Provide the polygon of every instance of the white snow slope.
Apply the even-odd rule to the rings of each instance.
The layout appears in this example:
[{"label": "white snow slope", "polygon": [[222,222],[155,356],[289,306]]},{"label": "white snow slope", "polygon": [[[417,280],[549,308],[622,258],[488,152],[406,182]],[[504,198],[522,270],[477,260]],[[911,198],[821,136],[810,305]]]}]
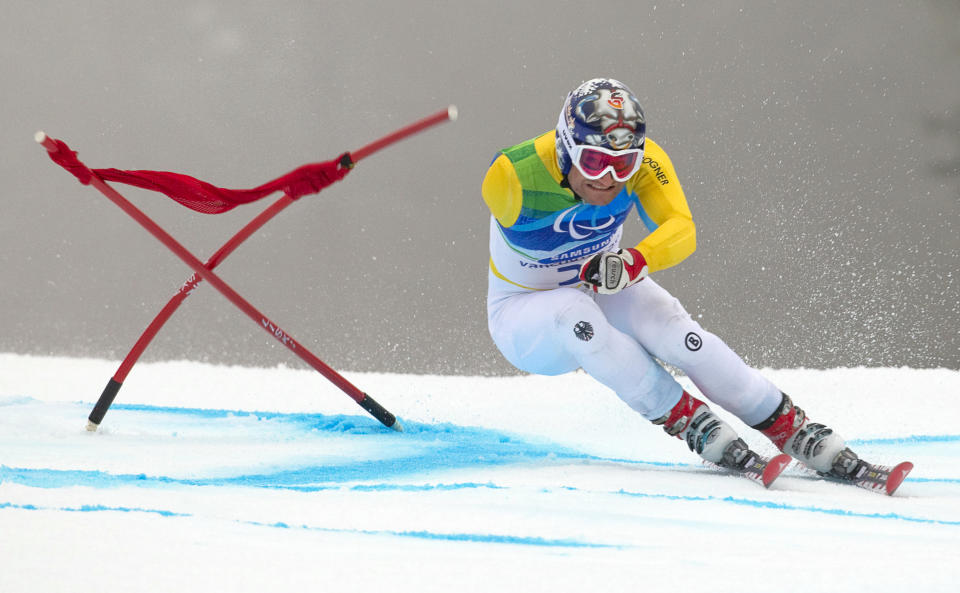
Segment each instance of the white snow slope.
[{"label": "white snow slope", "polygon": [[[5,593],[73,591],[338,591],[758,591],[960,591],[960,413],[960,372],[953,370],[883,369],[763,370],[816,420],[833,425],[865,459],[887,463],[910,459],[916,468],[893,498],[816,479],[794,465],[769,489],[703,466],[682,442],[664,435],[587,376],[483,378],[344,373],[346,377],[402,419],[405,433],[385,429],[317,373],[303,370],[220,367],[184,362],[140,364],[133,370],[98,433],[85,432],[86,418],[117,362],[0,354],[0,591]],[[742,437],[765,453],[773,449],[756,432],[743,428]]]}]

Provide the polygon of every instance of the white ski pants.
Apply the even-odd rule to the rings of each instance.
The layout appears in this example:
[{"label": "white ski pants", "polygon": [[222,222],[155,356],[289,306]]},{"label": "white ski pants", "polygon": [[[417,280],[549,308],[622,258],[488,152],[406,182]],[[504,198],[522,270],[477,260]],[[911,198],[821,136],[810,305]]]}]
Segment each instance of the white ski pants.
[{"label": "white ski pants", "polygon": [[488,297],[488,325],[494,342],[509,362],[522,371],[544,375],[559,375],[580,368],[616,393],[627,404],[650,421],[662,417],[678,402],[682,392],[681,386],[653,357],[681,369],[709,400],[734,414],[748,425],[754,425],[769,417],[781,401],[780,391],[757,371],[748,366],[718,337],[706,331],[688,314],[679,301],[648,277],[615,295],[597,295],[572,288],[516,293],[491,291]]}]

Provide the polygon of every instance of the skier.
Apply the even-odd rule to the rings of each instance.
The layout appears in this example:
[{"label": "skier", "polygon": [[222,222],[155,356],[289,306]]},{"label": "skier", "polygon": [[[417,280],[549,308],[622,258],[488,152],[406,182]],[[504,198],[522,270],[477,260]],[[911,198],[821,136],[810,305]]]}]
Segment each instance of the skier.
[{"label": "skier", "polygon": [[[768,437],[778,448],[821,474],[850,479],[864,467],[839,434],[807,418],[788,396],[746,363],[719,338],[701,327],[672,295],[647,275],[677,265],[695,250],[695,226],[677,175],[665,151],[645,135],[644,111],[632,91],[618,80],[600,78],[587,81],[568,94],[555,129],[499,152],[483,178],[482,195],[491,212],[488,317],[490,334],[504,357],[520,371],[554,376],[580,368],[613,391],[633,409],[671,435],[684,439],[692,450],[711,463],[746,473],[759,456],[704,402],[686,391],[653,357],[680,368],[710,402],[725,409]],[[634,247],[621,247],[622,225],[634,205],[650,233]]]}]

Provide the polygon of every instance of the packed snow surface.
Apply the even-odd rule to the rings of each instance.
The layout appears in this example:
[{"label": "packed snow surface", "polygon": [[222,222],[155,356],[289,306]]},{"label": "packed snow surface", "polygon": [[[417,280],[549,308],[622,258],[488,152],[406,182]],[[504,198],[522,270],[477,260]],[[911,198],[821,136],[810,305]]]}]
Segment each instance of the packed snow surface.
[{"label": "packed snow surface", "polygon": [[[912,460],[916,468],[893,498],[821,480],[792,465],[770,489],[704,466],[680,441],[668,437],[587,376],[485,378],[346,373],[346,377],[402,419],[404,433],[384,428],[316,372],[288,368],[256,369],[185,362],[141,363],[131,372],[98,432],[85,432],[86,417],[118,364],[111,361],[0,354],[0,592],[78,591],[412,591],[804,591],[957,591],[960,538],[960,371],[898,368],[763,371],[815,419],[833,426],[861,456],[881,464]],[[750,445],[768,454],[773,449],[762,437],[731,418]]]}]

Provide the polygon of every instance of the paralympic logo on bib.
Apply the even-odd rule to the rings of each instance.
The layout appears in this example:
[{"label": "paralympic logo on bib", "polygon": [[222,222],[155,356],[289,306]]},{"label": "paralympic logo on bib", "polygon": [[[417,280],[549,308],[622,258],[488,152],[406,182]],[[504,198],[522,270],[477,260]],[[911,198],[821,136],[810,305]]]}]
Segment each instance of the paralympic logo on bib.
[{"label": "paralympic logo on bib", "polygon": [[[616,217],[609,215],[607,220],[601,224],[593,226],[576,222],[576,212],[581,206],[577,205],[561,212],[556,218],[553,223],[553,230],[558,233],[565,233],[575,240],[582,240],[594,237],[601,234],[608,234],[617,227],[615,227]],[[568,213],[572,213],[568,220],[565,219]]]}]

